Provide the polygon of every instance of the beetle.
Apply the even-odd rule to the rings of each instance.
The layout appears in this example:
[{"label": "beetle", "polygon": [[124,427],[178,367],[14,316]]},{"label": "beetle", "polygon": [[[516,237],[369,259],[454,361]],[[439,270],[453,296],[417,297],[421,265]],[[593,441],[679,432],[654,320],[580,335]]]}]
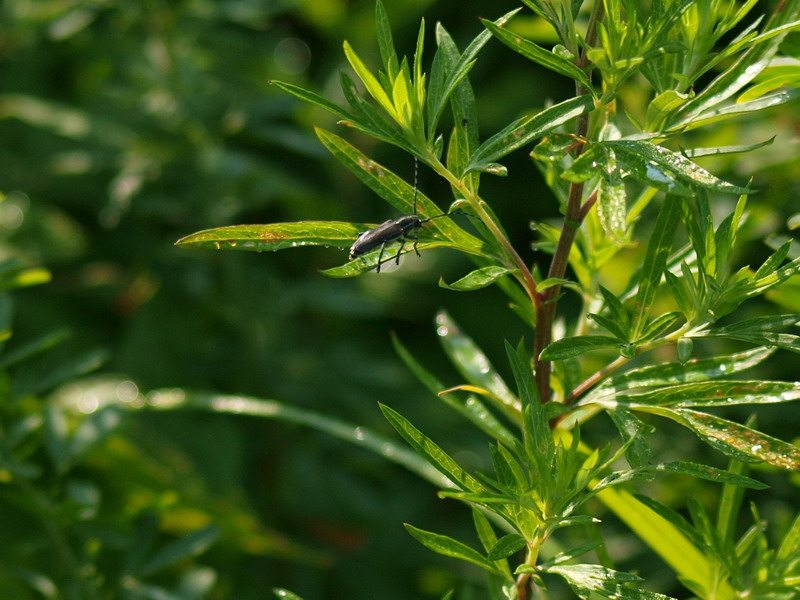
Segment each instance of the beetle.
[{"label": "beetle", "polygon": [[399,240],[400,244],[394,262],[399,265],[400,257],[407,240],[413,240],[413,249],[417,256],[421,256],[418,250],[418,239],[414,232],[418,230],[426,223],[434,219],[459,214],[471,215],[459,209],[423,219],[417,213],[417,186],[418,162],[415,156],[414,163],[414,181],[413,214],[401,217],[395,220],[390,219],[372,229],[359,233],[349,252],[349,259],[352,260],[380,246],[380,252],[376,272],[380,273],[381,266],[384,262],[383,257],[387,245]]},{"label": "beetle", "polygon": [[436,218],[450,216],[453,212],[422,219],[417,214],[407,215],[395,220],[388,220],[375,228],[359,233],[350,250],[349,259],[354,259],[380,246],[381,250],[378,261],[376,272],[380,272],[381,265],[385,262],[383,258],[384,252],[387,245],[399,240],[400,244],[394,261],[399,265],[400,257],[407,240],[413,240],[413,248],[417,256],[421,256],[418,250],[418,238],[413,232],[417,231],[426,223]]}]

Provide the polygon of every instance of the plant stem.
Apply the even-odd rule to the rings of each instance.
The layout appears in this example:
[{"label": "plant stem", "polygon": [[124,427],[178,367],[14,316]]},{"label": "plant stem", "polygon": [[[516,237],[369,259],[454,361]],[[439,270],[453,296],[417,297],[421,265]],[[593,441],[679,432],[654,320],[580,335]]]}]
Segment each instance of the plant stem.
[{"label": "plant stem", "polygon": [[461,181],[434,156],[432,155],[427,157],[426,161],[438,174],[446,179],[464,198],[475,212],[477,216],[485,225],[492,235],[504,249],[514,266],[520,272],[515,276],[525,290],[532,302],[537,313],[540,309],[540,296],[537,292],[537,285],[530,270],[519,255],[491,216],[483,207],[481,198],[474,194]]},{"label": "plant stem", "polygon": [[[534,367],[537,384],[542,404],[551,400],[551,388],[552,362],[540,360],[541,352],[552,342],[552,328],[561,287],[560,285],[554,285],[538,295],[538,309],[536,313],[536,328],[534,344]],[[578,230],[596,199],[596,194],[582,206],[584,183],[571,183],[564,220],[564,224],[548,274],[548,278],[563,279],[568,263],[569,254]],[[586,51],[596,43],[596,25],[603,17],[603,2],[595,2],[589,19],[584,48],[576,61],[577,66],[584,70],[589,63]],[[580,139],[587,135],[589,128],[589,113],[584,113],[577,117],[576,128],[576,136]],[[580,96],[588,91],[576,81],[576,95]],[[573,154],[577,159],[583,151],[585,145],[577,145]]]}]

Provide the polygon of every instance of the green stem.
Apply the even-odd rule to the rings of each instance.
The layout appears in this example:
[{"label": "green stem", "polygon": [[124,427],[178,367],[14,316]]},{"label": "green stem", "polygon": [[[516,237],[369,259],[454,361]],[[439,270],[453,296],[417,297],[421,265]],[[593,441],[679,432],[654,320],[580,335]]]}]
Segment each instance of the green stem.
[{"label": "green stem", "polygon": [[464,198],[475,212],[477,217],[483,222],[493,237],[502,247],[518,272],[516,278],[525,290],[532,302],[537,313],[539,312],[539,296],[537,292],[537,285],[530,270],[516,251],[500,228],[483,206],[482,201],[478,195],[472,193],[467,186],[438,160],[435,156],[429,155],[426,161],[437,173],[448,181]]}]

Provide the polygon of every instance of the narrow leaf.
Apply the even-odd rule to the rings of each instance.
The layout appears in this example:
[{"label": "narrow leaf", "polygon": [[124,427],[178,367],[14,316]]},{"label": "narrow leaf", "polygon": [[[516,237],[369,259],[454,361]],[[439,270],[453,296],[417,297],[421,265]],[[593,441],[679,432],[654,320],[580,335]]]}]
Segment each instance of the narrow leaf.
[{"label": "narrow leaf", "polygon": [[[644,140],[615,140],[604,143],[614,150],[618,157],[622,156],[643,162],[645,180],[649,183],[657,183],[659,178],[665,175],[674,177],[677,182],[687,187],[698,187],[724,193],[745,194],[753,190],[731,184],[718,178],[681,154]],[[652,171],[654,167],[661,169],[663,174],[648,177],[648,172]],[[664,181],[665,191],[669,192],[670,182]],[[640,168],[636,175],[642,175]]]},{"label": "narrow leaf", "polygon": [[552,343],[543,350],[540,356],[540,360],[561,360],[572,357],[591,351],[601,349],[619,348],[620,344],[619,340],[613,337],[605,336],[577,336],[558,340]]},{"label": "narrow leaf", "polygon": [[519,119],[488,139],[477,149],[466,171],[478,170],[483,172],[499,159],[515,150],[552,131],[564,123],[594,108],[594,103],[590,95],[586,95],[570,99],[543,110],[537,114]]},{"label": "narrow leaf", "polygon": [[486,489],[479,481],[469,474],[453,459],[436,444],[412,425],[407,419],[386,405],[381,404],[380,408],[386,418],[403,438],[409,443],[416,452],[422,456],[433,466],[460,487],[465,490],[473,492],[482,492]]},{"label": "narrow leaf", "polygon": [[577,565],[555,565],[547,568],[546,572],[557,574],[563,577],[577,595],[583,599],[588,600],[594,593],[609,599],[640,600],[671,600],[669,596],[632,587],[628,584],[642,580],[639,576],[614,570],[599,565],[587,564],[579,564]]},{"label": "narrow leaf", "polygon": [[679,221],[680,211],[679,200],[673,196],[667,196],[664,200],[653,231],[651,234],[644,260],[639,276],[639,283],[636,298],[636,304],[632,326],[632,336],[634,340],[639,338],[649,314],[669,256],[671,252],[673,238]]},{"label": "narrow leaf", "polygon": [[219,538],[220,532],[218,528],[212,525],[170,542],[155,554],[144,566],[141,574],[147,576],[152,575],[176,563],[202,554]]},{"label": "narrow leaf", "polygon": [[407,531],[425,547],[439,554],[469,562],[479,566],[493,573],[502,575],[502,572],[490,561],[474,549],[450,537],[416,528],[409,524],[405,524]]},{"label": "narrow leaf", "polygon": [[441,311],[436,316],[435,321],[438,334],[444,350],[454,365],[470,383],[489,390],[500,403],[498,407],[510,418],[516,422],[520,421],[522,409],[519,399],[513,394],[489,360],[473,340],[463,333],[455,321],[445,312]]},{"label": "narrow leaf", "polygon": [[586,400],[608,396],[614,396],[623,390],[697,382],[720,378],[758,365],[774,353],[773,348],[756,348],[745,352],[704,359],[692,359],[684,363],[676,362],[647,366],[612,377],[590,393]]},{"label": "narrow leaf", "polygon": [[488,286],[495,282],[499,278],[515,272],[517,270],[496,266],[488,266],[477,269],[451,284],[447,284],[441,279],[439,285],[441,287],[455,291],[471,291],[483,288]]},{"label": "narrow leaf", "polygon": [[572,62],[527,40],[503,27],[485,19],[480,19],[485,27],[499,40],[511,49],[532,61],[544,67],[578,82],[587,90],[592,90],[591,82],[585,72],[578,67]]},{"label": "narrow leaf", "polygon": [[290,248],[325,245],[340,248],[348,248],[360,233],[375,226],[374,225],[337,222],[311,221],[291,223],[280,223],[261,225],[236,225],[205,230],[188,235],[174,243],[178,246],[227,250],[253,251],[260,252],[270,250],[274,251]]},{"label": "narrow leaf", "polygon": [[687,427],[705,442],[718,450],[735,459],[747,462],[757,462],[762,461],[777,467],[796,470],[800,469],[800,448],[743,425],[709,414],[682,408],[675,409],[663,407],[638,407],[637,410],[641,410],[669,418]]},{"label": "narrow leaf", "polygon": [[617,395],[616,403],[622,406],[635,407],[650,405],[681,407],[724,406],[747,404],[767,404],[787,402],[800,399],[800,383],[758,380],[754,381],[735,381],[725,380],[687,383],[663,388],[654,391],[636,394]]},{"label": "narrow leaf", "polygon": [[488,552],[487,557],[489,561],[497,561],[508,557],[526,547],[527,543],[524,537],[516,533],[509,533],[498,540]]}]

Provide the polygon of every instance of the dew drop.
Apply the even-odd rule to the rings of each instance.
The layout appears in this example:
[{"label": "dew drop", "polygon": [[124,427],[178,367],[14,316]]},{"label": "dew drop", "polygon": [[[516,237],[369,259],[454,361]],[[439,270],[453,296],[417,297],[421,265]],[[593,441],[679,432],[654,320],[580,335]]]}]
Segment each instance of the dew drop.
[{"label": "dew drop", "polygon": [[448,335],[449,331],[447,327],[443,325],[437,328],[437,333],[440,337],[444,337]]}]

